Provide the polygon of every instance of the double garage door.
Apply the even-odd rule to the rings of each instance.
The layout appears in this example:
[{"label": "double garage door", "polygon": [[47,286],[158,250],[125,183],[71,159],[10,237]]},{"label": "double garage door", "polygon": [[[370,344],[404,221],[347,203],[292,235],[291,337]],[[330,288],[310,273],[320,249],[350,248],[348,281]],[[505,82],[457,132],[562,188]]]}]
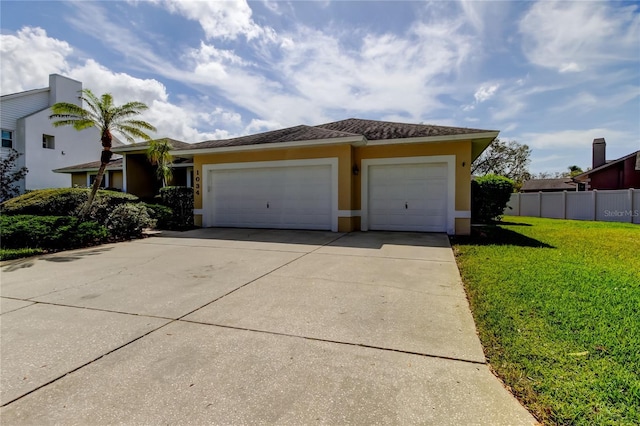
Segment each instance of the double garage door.
[{"label": "double garage door", "polygon": [[331,165],[310,165],[303,166],[247,168],[228,170],[212,170],[209,175],[211,200],[210,207],[212,226],[293,229],[332,230],[332,210]]},{"label": "double garage door", "polygon": [[[208,226],[292,229],[335,230],[334,218],[338,215],[336,203],[337,194],[333,194],[332,175],[334,167],[329,164],[317,165],[287,166],[210,170],[208,178],[209,195],[205,208],[209,217]],[[434,232],[445,232],[447,228],[447,163],[427,163],[421,164],[368,165],[368,179],[362,190],[363,201],[367,199],[366,211],[360,213],[366,217],[368,229],[381,230]]]}]

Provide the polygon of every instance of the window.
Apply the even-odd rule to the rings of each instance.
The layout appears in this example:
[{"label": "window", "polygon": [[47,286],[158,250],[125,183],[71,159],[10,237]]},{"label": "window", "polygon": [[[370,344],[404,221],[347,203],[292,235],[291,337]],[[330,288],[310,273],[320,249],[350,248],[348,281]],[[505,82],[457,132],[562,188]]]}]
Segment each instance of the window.
[{"label": "window", "polygon": [[2,140],[2,147],[7,148],[13,148],[13,133],[12,131],[4,130],[4,128],[1,132]]},{"label": "window", "polygon": [[42,147],[46,149],[54,149],[55,147],[55,140],[54,136],[46,135],[43,134],[42,139]]},{"label": "window", "polygon": [[[109,174],[106,170],[105,172],[100,186],[100,188],[104,188],[108,187]],[[92,187],[93,184],[97,176],[97,174],[90,174],[89,177],[88,187]]]}]

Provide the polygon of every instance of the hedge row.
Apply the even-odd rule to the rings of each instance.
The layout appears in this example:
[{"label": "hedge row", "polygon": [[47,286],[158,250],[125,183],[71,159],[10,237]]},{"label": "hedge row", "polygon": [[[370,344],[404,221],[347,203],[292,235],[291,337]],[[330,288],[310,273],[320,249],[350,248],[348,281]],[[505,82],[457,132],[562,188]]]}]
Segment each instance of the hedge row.
[{"label": "hedge row", "polygon": [[[136,195],[104,190],[98,191],[86,219],[105,225],[111,230],[115,229],[117,220],[113,219],[108,223],[109,217],[116,212],[121,216],[125,210],[141,219],[141,225],[148,226],[149,218],[155,220],[158,227],[162,229],[183,230],[193,228],[193,188],[179,187],[167,187],[162,189],[158,198],[159,204],[150,204],[142,203]],[[80,212],[89,195],[90,189],[82,188],[59,188],[51,189],[35,190],[0,204],[0,214],[5,215],[71,216],[77,216]],[[137,205],[145,206],[147,210],[130,206]],[[137,227],[129,221],[126,226],[133,226],[137,233]],[[126,230],[116,231],[121,235],[126,235]],[[123,208],[123,204],[130,207]]]},{"label": "hedge row", "polygon": [[81,222],[78,218],[65,216],[44,216],[22,215],[4,216],[0,217],[0,240],[4,249],[37,248],[61,250],[88,246],[98,244],[105,241],[109,235],[107,228],[93,221]]}]

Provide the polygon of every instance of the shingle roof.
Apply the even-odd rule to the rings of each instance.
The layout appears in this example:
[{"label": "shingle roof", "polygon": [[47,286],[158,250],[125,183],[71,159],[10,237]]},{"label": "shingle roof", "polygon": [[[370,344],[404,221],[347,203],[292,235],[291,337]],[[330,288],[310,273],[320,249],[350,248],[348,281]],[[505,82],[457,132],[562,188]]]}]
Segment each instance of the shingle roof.
[{"label": "shingle roof", "polygon": [[615,160],[609,160],[604,164],[598,167],[594,168],[574,177],[574,179],[581,180],[588,178],[589,175],[595,172],[597,172],[626,160],[633,157],[640,158],[640,150],[639,150],[619,158]]},{"label": "shingle roof", "polygon": [[443,136],[493,132],[493,130],[487,130],[467,128],[439,126],[424,124],[413,124],[349,118],[344,120],[323,124],[316,126],[318,128],[341,131],[363,135],[369,140],[378,140]]},{"label": "shingle roof", "polygon": [[298,126],[266,132],[257,134],[222,140],[213,140],[189,145],[186,147],[179,148],[179,150],[186,149],[191,149],[214,148],[239,146],[289,142],[318,140],[331,139],[350,137],[361,137],[361,135],[343,131],[326,129],[302,125]]},{"label": "shingle roof", "polygon": [[[79,172],[81,171],[94,170],[92,169],[98,170],[101,164],[101,161],[95,161],[93,162],[79,164],[57,169],[53,170],[54,172],[63,173],[69,173],[77,171]],[[118,158],[116,159],[112,159],[108,165],[107,164],[106,170],[122,170],[122,158]]]},{"label": "shingle roof", "polygon": [[577,185],[571,178],[558,178],[554,179],[532,179],[524,182],[521,188],[522,192],[532,191],[567,190],[575,190]]}]

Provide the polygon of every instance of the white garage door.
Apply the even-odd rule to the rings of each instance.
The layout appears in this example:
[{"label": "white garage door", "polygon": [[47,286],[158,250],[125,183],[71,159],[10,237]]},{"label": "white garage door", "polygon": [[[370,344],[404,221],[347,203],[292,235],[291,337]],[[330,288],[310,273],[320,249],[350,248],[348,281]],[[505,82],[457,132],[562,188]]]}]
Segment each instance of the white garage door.
[{"label": "white garage door", "polygon": [[273,167],[227,170],[211,170],[209,176],[210,198],[209,209],[212,226],[293,229],[308,229],[331,230],[331,165],[314,165],[308,166]]},{"label": "white garage door", "polygon": [[373,165],[369,167],[368,201],[369,209],[368,213],[369,229],[378,230],[435,232],[446,232],[447,218],[447,163],[430,163],[423,164]]}]

